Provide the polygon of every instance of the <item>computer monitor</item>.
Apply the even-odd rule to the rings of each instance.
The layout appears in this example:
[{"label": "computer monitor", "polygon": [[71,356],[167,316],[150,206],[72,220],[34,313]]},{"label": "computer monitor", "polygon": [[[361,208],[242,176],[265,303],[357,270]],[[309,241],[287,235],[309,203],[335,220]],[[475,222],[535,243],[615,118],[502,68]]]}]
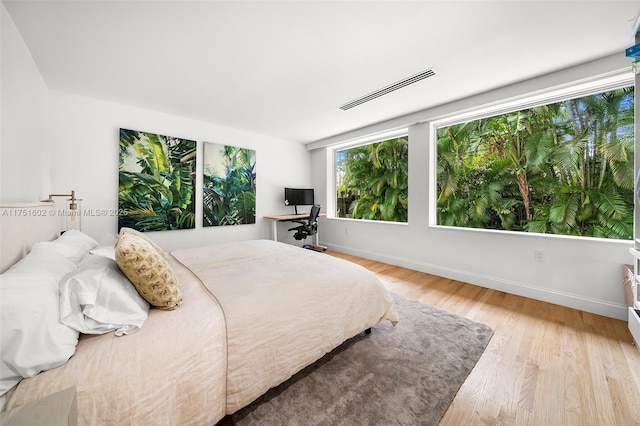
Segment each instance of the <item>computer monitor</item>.
[{"label": "computer monitor", "polygon": [[297,206],[303,206],[307,205],[310,206],[314,205],[314,189],[290,188],[284,188],[284,204],[287,206],[293,205],[295,210],[295,214],[298,214],[297,210]]}]

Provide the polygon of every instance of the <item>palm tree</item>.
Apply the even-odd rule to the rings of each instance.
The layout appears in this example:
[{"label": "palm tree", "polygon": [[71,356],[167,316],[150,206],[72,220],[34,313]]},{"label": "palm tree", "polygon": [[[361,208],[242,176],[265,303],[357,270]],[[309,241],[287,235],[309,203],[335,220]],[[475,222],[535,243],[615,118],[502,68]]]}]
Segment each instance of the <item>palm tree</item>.
[{"label": "palm tree", "polygon": [[615,238],[632,239],[633,185],[633,160],[634,138],[632,126],[633,122],[633,88],[629,87],[610,91],[588,97],[567,101],[568,116],[573,126],[568,142],[574,145],[571,169],[576,171],[569,175],[567,169],[558,171],[570,176],[572,180],[566,179],[571,185],[571,191],[580,204],[576,215],[579,227],[585,235],[600,236],[605,235]]},{"label": "palm tree", "polygon": [[438,129],[438,224],[516,230],[627,239],[632,238],[633,184],[633,88],[624,88],[581,98],[542,106]]},{"label": "palm tree", "polygon": [[354,198],[349,207],[349,211],[353,218],[402,222],[406,222],[408,217],[408,138],[404,136],[366,145],[351,148],[337,153],[341,158],[338,171],[344,170],[339,177],[341,184],[338,188],[338,198],[343,199],[349,196]]}]

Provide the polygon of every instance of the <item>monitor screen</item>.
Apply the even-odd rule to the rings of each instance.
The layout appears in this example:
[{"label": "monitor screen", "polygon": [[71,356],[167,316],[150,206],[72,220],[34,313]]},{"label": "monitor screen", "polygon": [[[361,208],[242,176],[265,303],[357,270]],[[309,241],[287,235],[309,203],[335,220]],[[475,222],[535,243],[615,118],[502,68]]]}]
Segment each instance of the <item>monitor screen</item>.
[{"label": "monitor screen", "polygon": [[314,205],[314,189],[286,188],[285,188],[284,193],[285,205],[301,206],[304,205]]}]

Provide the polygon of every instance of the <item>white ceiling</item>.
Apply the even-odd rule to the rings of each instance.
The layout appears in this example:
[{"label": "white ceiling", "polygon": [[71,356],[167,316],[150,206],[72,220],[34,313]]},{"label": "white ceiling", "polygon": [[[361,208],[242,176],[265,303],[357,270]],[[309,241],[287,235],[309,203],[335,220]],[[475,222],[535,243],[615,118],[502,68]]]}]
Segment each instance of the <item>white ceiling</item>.
[{"label": "white ceiling", "polygon": [[[48,87],[53,89],[165,112],[293,141],[307,143],[615,53],[622,54],[634,42],[632,34],[640,9],[640,0],[578,1],[338,1],[232,2],[210,1],[10,1],[2,0],[23,37]],[[432,67],[437,75],[345,112],[338,109],[341,104]]]}]

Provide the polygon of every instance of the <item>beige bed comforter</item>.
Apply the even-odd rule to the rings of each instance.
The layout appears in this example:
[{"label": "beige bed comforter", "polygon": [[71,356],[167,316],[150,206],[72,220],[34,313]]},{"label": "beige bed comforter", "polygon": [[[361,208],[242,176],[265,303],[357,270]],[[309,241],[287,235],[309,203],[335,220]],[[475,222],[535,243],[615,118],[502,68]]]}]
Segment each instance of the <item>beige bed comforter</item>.
[{"label": "beige bed comforter", "polygon": [[397,314],[391,298],[378,278],[368,270],[350,262],[289,245],[266,240],[259,240],[176,251],[171,254],[197,275],[222,306],[226,320],[228,354],[226,412],[231,414],[251,402],[270,388],[283,382],[301,369],[317,360],[349,338],[383,320],[397,321]]},{"label": "beige bed comforter", "polygon": [[393,301],[374,274],[358,265],[322,254],[271,241],[249,241],[173,252],[170,261],[179,280],[183,296],[183,306],[174,311],[150,310],[148,318],[138,333],[117,338],[113,333],[94,336],[82,336],[75,353],[66,364],[21,381],[7,396],[7,410],[73,386],[77,388],[78,424],[83,425],[114,424],[213,425],[227,414],[231,414],[324,355],[347,339],[385,319],[395,322],[397,317]]},{"label": "beige bed comforter", "polygon": [[82,336],[75,353],[66,364],[21,381],[7,400],[7,410],[73,386],[77,388],[78,423],[82,425],[127,424],[181,425],[192,424],[213,425],[225,415],[226,336],[223,314],[217,302],[190,272],[174,260],[170,259],[180,282],[183,298],[183,307],[174,311],[150,310],[148,318],[138,333],[117,338],[113,333],[94,336]]}]

